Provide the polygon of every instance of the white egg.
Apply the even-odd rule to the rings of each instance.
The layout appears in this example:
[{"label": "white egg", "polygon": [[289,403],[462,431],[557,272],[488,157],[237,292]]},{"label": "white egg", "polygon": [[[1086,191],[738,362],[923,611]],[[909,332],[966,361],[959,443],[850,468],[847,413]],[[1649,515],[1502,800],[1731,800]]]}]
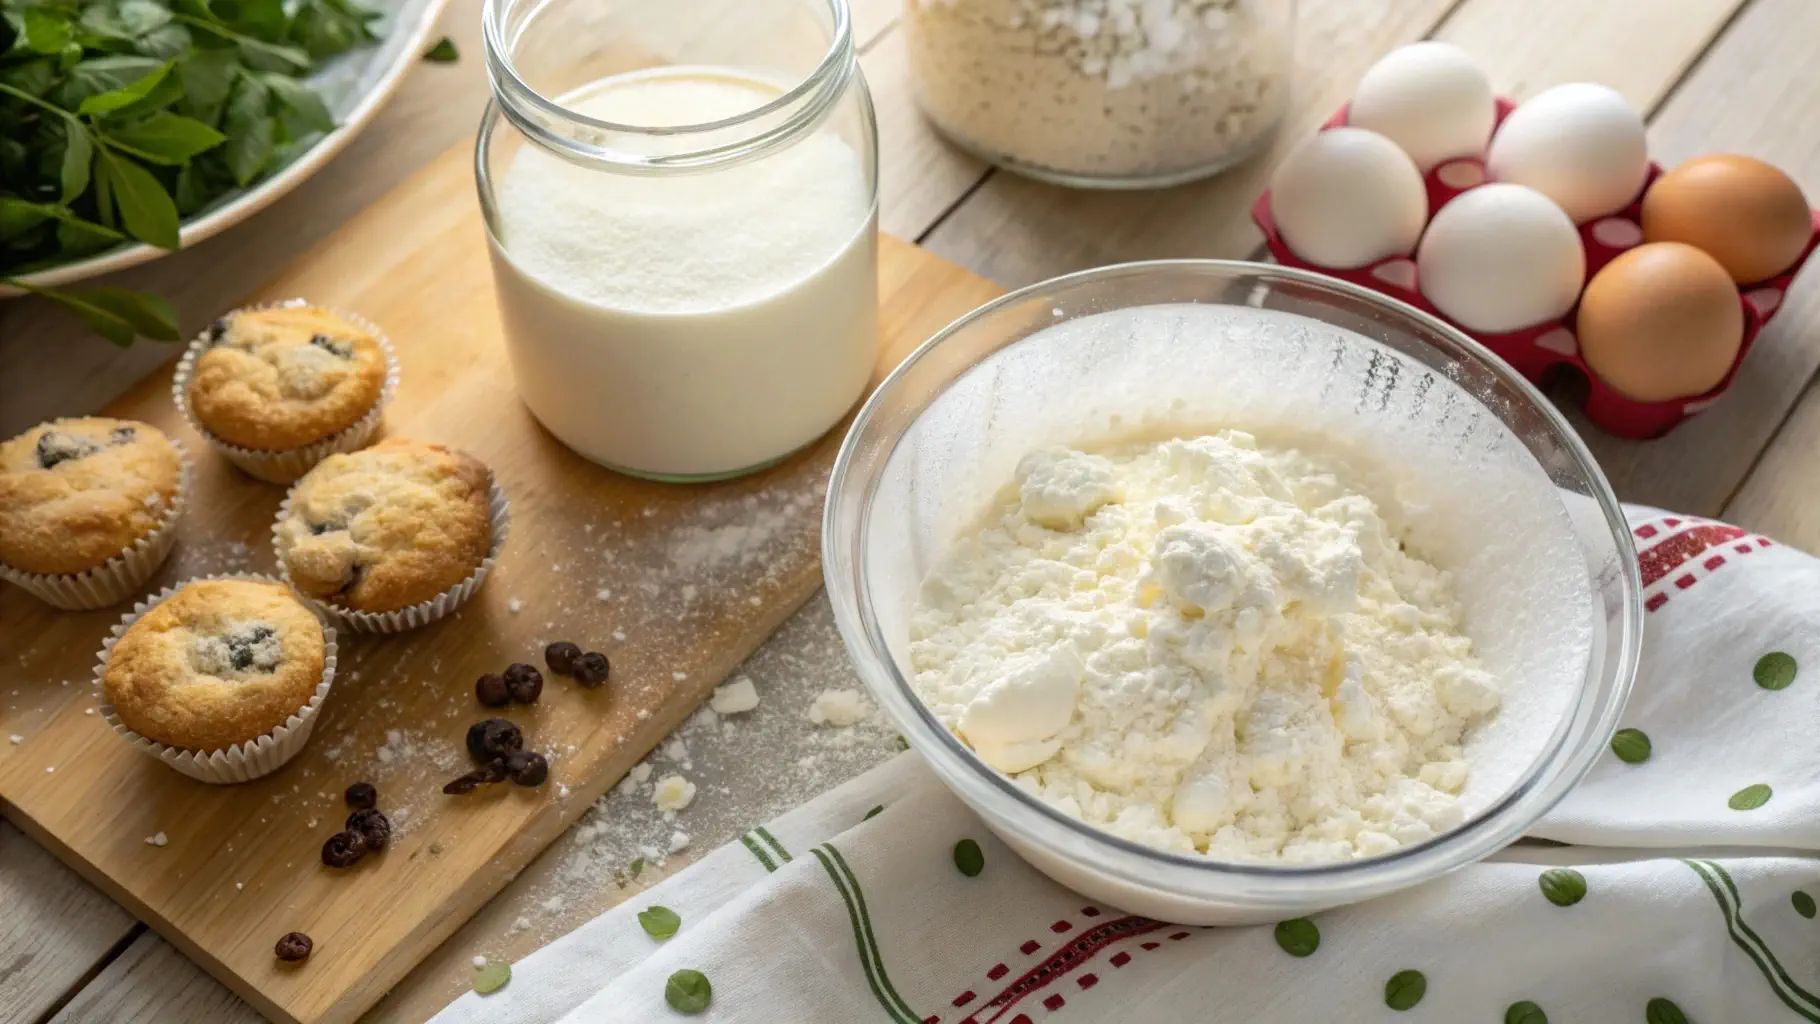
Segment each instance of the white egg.
[{"label": "white egg", "polygon": [[1342,269],[1361,267],[1390,256],[1412,252],[1427,218],[1427,197],[1421,176],[1408,156],[1387,138],[1361,128],[1343,127],[1318,133],[1299,144],[1275,170],[1271,184],[1271,212],[1283,241],[1301,258],[1318,266]]},{"label": "white egg", "polygon": [[1577,225],[1618,210],[1637,198],[1648,172],[1647,142],[1642,118],[1620,94],[1605,86],[1588,83],[1571,83],[1550,88],[1517,107],[1498,128],[1489,148],[1486,167],[1492,179],[1532,187],[1556,202]]},{"label": "white egg", "polygon": [[1444,314],[1469,330],[1490,334],[1506,333],[1565,315],[1575,304],[1585,279],[1585,259],[1579,235],[1566,214],[1543,194],[1519,184],[1490,184],[1464,192],[1441,208],[1424,234],[1416,261],[1421,292]]},{"label": "white egg", "polygon": [[1429,41],[1407,45],[1394,50],[1374,64],[1361,79],[1349,108],[1348,123],[1380,133],[1401,147],[1423,172],[1449,159],[1482,155],[1495,122],[1495,99],[1489,77],[1465,50],[1447,43]]}]

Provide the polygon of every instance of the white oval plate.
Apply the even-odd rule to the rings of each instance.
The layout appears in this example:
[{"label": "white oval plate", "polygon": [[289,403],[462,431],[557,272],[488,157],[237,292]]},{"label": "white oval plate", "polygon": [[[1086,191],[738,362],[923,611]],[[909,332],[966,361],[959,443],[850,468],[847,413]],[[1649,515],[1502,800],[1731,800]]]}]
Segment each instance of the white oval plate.
[{"label": "white oval plate", "polygon": [[[250,217],[294,189],[343,150],[362,129],[368,125],[430,43],[428,39],[447,0],[367,0],[384,13],[375,25],[376,44],[349,52],[329,61],[310,81],[323,95],[339,126],[291,163],[248,189],[216,201],[217,205],[184,222],[179,233],[182,248],[202,241]],[[60,286],[145,263],[169,252],[141,242],[23,277],[26,282],[39,287]],[[23,294],[19,289],[0,285],[0,299]]]}]

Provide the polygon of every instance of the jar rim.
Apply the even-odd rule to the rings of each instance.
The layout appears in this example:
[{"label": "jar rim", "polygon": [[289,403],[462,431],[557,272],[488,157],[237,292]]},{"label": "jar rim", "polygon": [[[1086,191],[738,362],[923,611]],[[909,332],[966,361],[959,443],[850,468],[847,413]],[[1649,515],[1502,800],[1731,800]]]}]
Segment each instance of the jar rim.
[{"label": "jar rim", "polygon": [[[511,58],[505,19],[513,7],[525,0],[484,0],[482,21],[485,58],[494,97],[501,112],[528,137],[569,158],[635,172],[650,173],[705,169],[751,158],[786,144],[816,127],[833,108],[845,90],[857,64],[848,0],[806,0],[807,7],[825,6],[831,18],[828,47],[815,67],[789,88],[759,106],[720,120],[690,124],[656,126],[619,123],[585,115],[534,88],[520,75]],[[686,138],[721,133],[773,117],[781,118],[776,125],[732,142],[660,155],[635,155],[596,144],[550,127],[552,122],[583,132]],[[539,13],[553,0],[536,3]]]}]

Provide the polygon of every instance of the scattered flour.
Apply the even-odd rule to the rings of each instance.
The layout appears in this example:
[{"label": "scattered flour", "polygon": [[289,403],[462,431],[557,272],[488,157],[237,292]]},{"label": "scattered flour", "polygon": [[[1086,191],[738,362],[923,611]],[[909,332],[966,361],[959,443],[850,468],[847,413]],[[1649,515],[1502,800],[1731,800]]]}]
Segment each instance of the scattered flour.
[{"label": "scattered flour", "polygon": [[739,676],[717,687],[710,699],[709,706],[715,713],[722,715],[737,714],[753,710],[759,703],[759,696],[751,678]]},{"label": "scattered flour", "polygon": [[661,811],[680,811],[688,807],[696,797],[697,786],[680,775],[670,775],[658,780],[653,795],[653,804]]},{"label": "scattered flour", "polygon": [[164,832],[160,831],[153,835],[147,836],[144,840],[145,844],[158,847],[165,847],[168,843],[168,835]]},{"label": "scattered flour", "polygon": [[855,725],[870,716],[873,710],[872,705],[858,689],[845,688],[824,690],[816,696],[807,712],[807,718],[815,724],[840,728]]}]

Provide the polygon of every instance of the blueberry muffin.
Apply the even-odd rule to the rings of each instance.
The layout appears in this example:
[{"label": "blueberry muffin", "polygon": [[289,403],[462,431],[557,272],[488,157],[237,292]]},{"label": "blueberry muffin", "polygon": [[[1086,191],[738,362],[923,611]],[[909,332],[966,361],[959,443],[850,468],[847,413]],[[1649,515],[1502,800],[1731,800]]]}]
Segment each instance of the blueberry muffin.
[{"label": "blueberry muffin", "polygon": [[377,613],[398,611],[430,600],[466,580],[489,554],[492,541],[488,469],[472,456],[443,446],[394,437],[360,452],[329,456],[308,473],[292,488],[285,516],[275,529],[275,546],[292,584],[302,593],[344,610]]},{"label": "blueberry muffin", "polygon": [[186,396],[197,424],[228,444],[261,452],[287,451],[326,439],[354,425],[374,409],[383,396],[388,367],[386,352],[373,333],[327,310],[310,305],[289,305],[233,312],[215,322],[207,334],[207,348],[196,358]]},{"label": "blueberry muffin", "polygon": [[319,620],[281,584],[247,580],[215,579],[193,581],[134,621],[111,650],[101,677],[103,697],[124,726],[152,741],[189,751],[215,751],[256,740],[281,726],[311,701],[325,670],[326,634]]},{"label": "blueberry muffin", "polygon": [[148,424],[93,416],[41,424],[0,445],[0,564],[24,573],[48,575],[80,574],[101,566],[169,524],[177,507],[182,475],[182,454],[162,432]]}]

